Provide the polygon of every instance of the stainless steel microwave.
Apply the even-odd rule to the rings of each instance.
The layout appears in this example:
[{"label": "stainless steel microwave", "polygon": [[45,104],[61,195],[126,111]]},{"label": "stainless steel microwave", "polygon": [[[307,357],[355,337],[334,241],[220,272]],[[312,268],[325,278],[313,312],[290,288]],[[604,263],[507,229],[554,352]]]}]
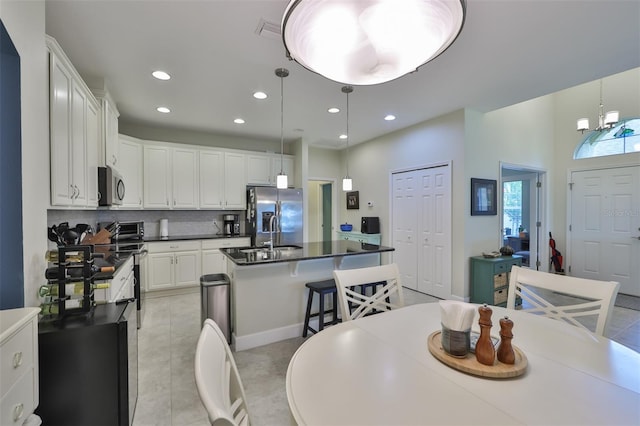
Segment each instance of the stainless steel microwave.
[{"label": "stainless steel microwave", "polygon": [[99,204],[101,206],[122,205],[125,194],[125,185],[122,176],[114,169],[108,166],[104,167],[98,167],[98,180]]}]

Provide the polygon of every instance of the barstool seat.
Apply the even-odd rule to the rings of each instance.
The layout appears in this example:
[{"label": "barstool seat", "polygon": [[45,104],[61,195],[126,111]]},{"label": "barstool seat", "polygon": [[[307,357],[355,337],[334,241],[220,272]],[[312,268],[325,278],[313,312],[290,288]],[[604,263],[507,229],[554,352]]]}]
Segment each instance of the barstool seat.
[{"label": "barstool seat", "polygon": [[[326,326],[337,324],[340,320],[338,318],[337,288],[334,279],[328,279],[326,280],[306,283],[305,285],[309,290],[308,299],[303,332],[303,337],[307,337],[308,331],[315,333],[317,333],[322,330]],[[313,298],[316,293],[319,295],[319,310],[315,313],[311,313]],[[325,310],[325,296],[330,295],[332,296],[332,309],[328,310]],[[318,330],[313,329],[309,324],[309,322],[312,317],[318,317]],[[326,313],[332,313],[332,320],[327,322],[324,319]]]}]

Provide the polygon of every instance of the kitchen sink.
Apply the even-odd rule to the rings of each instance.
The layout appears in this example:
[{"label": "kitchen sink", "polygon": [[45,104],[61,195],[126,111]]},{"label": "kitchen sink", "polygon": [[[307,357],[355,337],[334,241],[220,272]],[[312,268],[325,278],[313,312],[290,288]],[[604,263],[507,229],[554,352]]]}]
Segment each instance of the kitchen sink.
[{"label": "kitchen sink", "polygon": [[301,246],[293,245],[283,245],[281,246],[277,246],[274,248],[275,250],[284,251],[299,250],[303,248]]},{"label": "kitchen sink", "polygon": [[[301,246],[293,245],[283,245],[274,247],[273,252],[287,252],[297,250],[301,250],[302,248]],[[238,250],[243,253],[267,253],[273,251],[268,247],[257,247],[253,248],[247,248]]]}]

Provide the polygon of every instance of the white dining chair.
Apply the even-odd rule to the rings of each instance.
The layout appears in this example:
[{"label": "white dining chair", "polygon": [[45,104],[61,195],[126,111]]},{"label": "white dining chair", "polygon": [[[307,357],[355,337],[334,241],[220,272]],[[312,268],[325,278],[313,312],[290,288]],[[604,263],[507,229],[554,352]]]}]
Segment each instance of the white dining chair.
[{"label": "white dining chair", "polygon": [[[395,309],[404,306],[404,299],[398,266],[394,263],[392,264],[345,270],[334,270],[333,272],[338,292],[338,296],[343,322],[356,319],[374,312]],[[370,296],[357,291],[355,287],[382,281],[382,285],[374,286],[374,291]]]},{"label": "white dining chair", "polygon": [[[523,305],[523,310],[567,322],[573,325],[584,328],[603,336],[611,316],[616,296],[620,286],[619,282],[609,281],[602,281],[568,276],[543,272],[517,266],[513,266],[511,270],[507,302],[507,309],[515,309],[516,298],[521,297]],[[597,315],[595,330],[591,330],[576,318]],[[560,304],[552,302],[548,299],[560,300],[564,294],[572,297],[566,300],[566,304]]]},{"label": "white dining chair", "polygon": [[223,333],[215,322],[206,318],[197,344],[195,358],[195,376],[197,389],[201,400],[207,411],[211,424],[216,426],[239,425],[250,425],[250,420],[244,390],[234,358],[226,339]]}]

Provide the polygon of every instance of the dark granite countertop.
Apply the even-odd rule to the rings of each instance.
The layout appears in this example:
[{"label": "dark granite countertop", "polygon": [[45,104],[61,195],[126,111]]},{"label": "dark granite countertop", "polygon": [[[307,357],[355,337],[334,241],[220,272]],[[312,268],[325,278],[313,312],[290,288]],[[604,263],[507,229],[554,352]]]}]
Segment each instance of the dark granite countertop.
[{"label": "dark granite countertop", "polygon": [[202,234],[198,235],[172,235],[168,237],[144,237],[144,242],[156,242],[179,241],[197,240],[216,239],[246,238],[251,236],[248,234],[227,235],[219,234]]},{"label": "dark granite countertop", "polygon": [[342,240],[334,240],[336,241],[322,242],[302,243],[278,248],[277,246],[272,252],[267,248],[253,248],[249,247],[241,248],[224,248],[220,251],[225,254],[228,258],[236,264],[244,266],[263,264],[289,262],[315,259],[357,255],[387,252],[396,250],[391,247],[381,246],[354,241]]}]

